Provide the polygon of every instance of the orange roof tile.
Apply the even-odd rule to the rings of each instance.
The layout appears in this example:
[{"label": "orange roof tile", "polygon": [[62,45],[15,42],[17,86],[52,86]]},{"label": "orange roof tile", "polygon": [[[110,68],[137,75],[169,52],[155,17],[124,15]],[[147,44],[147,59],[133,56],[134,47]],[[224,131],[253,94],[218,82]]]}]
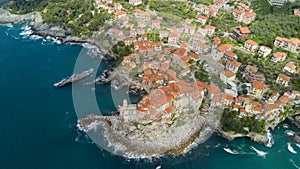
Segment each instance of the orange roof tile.
[{"label": "orange roof tile", "polygon": [[243,16],[248,17],[252,17],[256,16],[256,13],[254,12],[251,12],[247,13]]},{"label": "orange roof tile", "polygon": [[257,81],[253,81],[252,83],[252,87],[256,89],[263,90],[265,89],[265,84],[261,82]]},{"label": "orange roof tile", "polygon": [[277,52],[272,55],[276,58],[282,57],[286,57],[287,55],[287,53],[283,52]]},{"label": "orange roof tile", "polygon": [[197,61],[201,59],[201,57],[200,56],[193,53],[189,55],[189,57],[195,59],[193,60],[197,60]]},{"label": "orange roof tile", "polygon": [[291,77],[285,75],[280,73],[278,76],[278,78],[282,79],[287,82],[290,82],[291,78]]},{"label": "orange roof tile", "polygon": [[226,50],[225,55],[232,57],[235,57],[237,55],[231,51],[227,51]]},{"label": "orange roof tile", "polygon": [[227,77],[233,77],[237,75],[233,72],[229,70],[224,70],[224,75]]},{"label": "orange roof tile", "polygon": [[300,45],[300,40],[296,38],[291,38],[290,41],[292,43],[295,45]]},{"label": "orange roof tile", "polygon": [[274,104],[265,104],[266,110],[268,112],[272,110],[276,109],[276,105]]},{"label": "orange roof tile", "polygon": [[206,25],[204,28],[205,29],[209,29],[214,30],[215,28],[215,27],[210,25]]},{"label": "orange roof tile", "polygon": [[241,33],[246,34],[252,33],[251,32],[248,27],[241,27],[239,28],[241,32]]},{"label": "orange roof tile", "polygon": [[284,66],[287,67],[293,70],[296,70],[296,66],[295,63],[291,62],[288,63]]},{"label": "orange roof tile", "polygon": [[144,13],[144,11],[139,9],[135,9],[134,12],[137,13]]},{"label": "orange roof tile", "polygon": [[235,60],[231,61],[229,61],[226,63],[235,67],[240,67],[242,63],[239,62]]},{"label": "orange roof tile", "polygon": [[205,20],[209,17],[202,15],[201,14],[198,18],[198,19],[202,19]]},{"label": "orange roof tile", "polygon": [[220,44],[221,43],[221,39],[219,37],[215,37],[212,39],[215,44]]},{"label": "orange roof tile", "polygon": [[253,46],[255,45],[259,45],[254,41],[252,40],[248,40],[244,43],[247,43]]},{"label": "orange roof tile", "polygon": [[175,106],[171,105],[167,108],[165,109],[167,110],[165,110],[167,114],[170,114],[175,108]]},{"label": "orange roof tile", "polygon": [[231,49],[232,47],[232,45],[230,44],[223,44],[217,47],[217,49],[221,52],[223,52]]},{"label": "orange roof tile", "polygon": [[240,10],[236,9],[233,10],[234,13],[242,14],[244,13]]},{"label": "orange roof tile", "polygon": [[114,14],[118,16],[121,15],[126,14],[126,12],[122,11],[118,11],[114,13]]},{"label": "orange roof tile", "polygon": [[229,101],[233,101],[234,99],[234,97],[230,95],[226,94],[225,95],[225,99]]}]

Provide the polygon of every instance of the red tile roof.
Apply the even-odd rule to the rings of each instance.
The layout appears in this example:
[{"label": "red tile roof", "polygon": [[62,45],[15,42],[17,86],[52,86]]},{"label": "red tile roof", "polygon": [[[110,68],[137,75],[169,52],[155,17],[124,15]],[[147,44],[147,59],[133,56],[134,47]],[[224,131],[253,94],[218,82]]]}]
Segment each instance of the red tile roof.
[{"label": "red tile roof", "polygon": [[209,17],[202,15],[201,15],[197,18],[200,19],[205,20]]},{"label": "red tile roof", "polygon": [[210,25],[206,25],[204,28],[205,29],[209,29],[214,30],[215,28],[215,27]]},{"label": "red tile roof", "polygon": [[115,12],[115,15],[119,16],[120,15],[126,14],[126,12],[122,11],[119,11]]},{"label": "red tile roof", "polygon": [[287,53],[283,52],[277,52],[272,55],[276,58],[284,57],[287,57]]},{"label": "red tile roof", "polygon": [[276,109],[276,105],[274,104],[267,104],[265,105],[266,109],[267,113],[268,112],[273,110]]},{"label": "red tile roof", "polygon": [[254,41],[252,40],[248,40],[244,43],[247,43],[253,46],[255,45],[259,45]]},{"label": "red tile roof", "polygon": [[290,82],[291,78],[290,77],[280,73],[278,76],[278,78],[282,79],[287,82]]},{"label": "red tile roof", "polygon": [[235,57],[237,55],[231,51],[227,51],[226,50],[225,55],[232,57]]},{"label": "red tile roof", "polygon": [[242,34],[250,34],[251,32],[248,27],[241,27],[239,28]]},{"label": "red tile roof", "polygon": [[248,12],[250,13],[246,13],[245,16],[246,17],[252,17],[256,16],[256,13],[254,12]]},{"label": "red tile roof", "polygon": [[233,77],[237,75],[233,72],[229,70],[224,70],[224,74],[225,76],[231,78],[229,77]]},{"label": "red tile roof", "polygon": [[139,9],[135,9],[134,12],[137,13],[144,13],[144,11]]},{"label": "red tile roof", "polygon": [[212,39],[215,44],[220,44],[221,43],[221,39],[219,37],[215,37]]},{"label": "red tile roof", "polygon": [[235,67],[240,67],[242,63],[239,62],[235,60],[231,61],[229,61],[226,63]]},{"label": "red tile roof", "polygon": [[286,64],[285,67],[287,67],[293,70],[296,70],[296,65],[292,62],[290,62]]},{"label": "red tile roof", "polygon": [[263,90],[265,89],[265,84],[261,82],[257,81],[253,81],[252,83],[252,87],[256,89]]},{"label": "red tile roof", "polygon": [[217,49],[221,52],[223,52],[231,49],[232,47],[232,45],[230,44],[223,44],[217,47]]},{"label": "red tile roof", "polygon": [[236,9],[233,10],[234,13],[242,14],[244,13],[240,10]]}]

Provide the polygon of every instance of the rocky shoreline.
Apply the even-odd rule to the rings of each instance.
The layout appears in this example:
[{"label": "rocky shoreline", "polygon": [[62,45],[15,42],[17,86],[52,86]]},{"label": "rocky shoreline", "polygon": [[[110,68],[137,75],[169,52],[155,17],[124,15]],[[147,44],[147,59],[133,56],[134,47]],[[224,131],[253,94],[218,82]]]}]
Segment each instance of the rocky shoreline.
[{"label": "rocky shoreline", "polygon": [[[118,116],[103,116],[91,115],[79,120],[78,123],[82,130],[88,133],[94,124],[101,124],[105,129],[105,136],[112,145],[112,147],[121,147],[128,157],[155,157],[168,154],[174,155],[178,155],[188,151],[191,146],[195,143],[199,143],[208,138],[215,129],[205,125],[204,120],[201,124],[199,121],[203,120],[203,116],[195,116],[195,118],[191,118],[189,125],[193,125],[193,127],[189,127],[185,126],[176,128],[177,131],[171,131],[177,133],[177,134],[168,133],[166,129],[164,132],[170,138],[150,136],[146,137],[136,137],[140,130],[139,126],[131,126],[126,123],[127,127],[122,125],[122,119]],[[0,24],[16,24],[29,22],[33,35],[37,35],[43,37],[55,37],[63,43],[88,43],[97,46],[103,53],[108,54],[109,57],[116,59],[116,56],[103,49],[99,41],[92,37],[81,37],[71,36],[69,32],[57,26],[43,23],[41,13],[35,12],[23,15],[18,15],[12,14],[0,7]],[[225,132],[218,128],[217,132],[221,134],[225,138],[229,140],[240,137],[247,137],[256,142],[267,144],[269,139],[267,134],[250,133],[245,135]],[[138,86],[133,85],[129,88],[135,91],[144,91]],[[109,79],[113,78],[116,73],[114,70],[109,72]],[[124,81],[129,85],[129,82],[117,76],[115,77],[119,80]],[[132,138],[127,138],[128,134]],[[300,127],[300,121],[297,126]],[[136,131],[135,135],[131,134]]]},{"label": "rocky shoreline", "polygon": [[33,31],[32,35],[37,35],[42,37],[45,38],[50,36],[55,38],[63,43],[88,43],[95,46],[99,48],[103,54],[103,55],[116,59],[116,56],[110,52],[105,50],[102,46],[101,43],[96,40],[92,37],[78,37],[70,35],[72,33],[68,31],[67,31],[56,25],[54,25],[48,24],[43,22],[41,14],[39,12],[35,12],[22,15],[11,14],[10,12],[2,8],[0,8],[0,24],[12,24],[29,23],[29,25],[32,31]]},{"label": "rocky shoreline", "polygon": [[268,134],[263,134],[253,133],[245,134],[235,133],[227,132],[220,130],[218,130],[218,133],[222,135],[221,136],[225,138],[230,141],[234,140],[236,138],[247,137],[251,139],[251,140],[256,142],[265,144],[266,146],[268,143],[269,139],[267,135]]},{"label": "rocky shoreline", "polygon": [[159,157],[165,155],[179,155],[189,151],[195,144],[204,142],[210,137],[213,131],[210,127],[206,126],[204,122],[200,122],[200,120],[204,120],[200,116],[195,114],[191,119],[190,117],[189,123],[182,126],[172,126],[166,129],[153,130],[149,131],[149,129],[140,124],[128,124],[124,123],[120,116],[101,116],[92,114],[84,118],[78,120],[78,125],[80,129],[87,133],[96,131],[94,129],[100,124],[104,129],[104,136],[109,143],[111,148],[116,148],[123,153],[122,155],[129,158],[146,158]]}]

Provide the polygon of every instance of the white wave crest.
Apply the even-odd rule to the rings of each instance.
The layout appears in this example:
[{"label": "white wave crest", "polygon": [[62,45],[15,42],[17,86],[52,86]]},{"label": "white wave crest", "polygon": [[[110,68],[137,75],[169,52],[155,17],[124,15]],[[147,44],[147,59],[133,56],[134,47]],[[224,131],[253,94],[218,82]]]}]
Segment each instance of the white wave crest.
[{"label": "white wave crest", "polygon": [[267,154],[267,152],[262,151],[255,148],[256,147],[251,146],[250,148],[256,152],[259,156],[265,158],[265,157]]},{"label": "white wave crest", "polygon": [[83,43],[82,46],[87,49],[98,49],[98,47],[89,43]]},{"label": "white wave crest", "polygon": [[3,25],[9,28],[13,28],[14,25],[12,24],[5,24]]},{"label": "white wave crest", "polygon": [[273,137],[271,133],[270,129],[267,129],[267,131],[268,143],[265,145],[268,147],[272,147],[274,143]]},{"label": "white wave crest", "polygon": [[300,169],[300,167],[292,160],[294,159],[290,159],[290,161],[293,165],[295,167],[298,169]]},{"label": "white wave crest", "polygon": [[36,35],[31,35],[30,38],[32,40],[36,40],[44,38],[43,37]]},{"label": "white wave crest", "polygon": [[33,32],[29,26],[28,25],[24,25],[21,29],[23,30],[19,35],[27,37],[30,36]]}]

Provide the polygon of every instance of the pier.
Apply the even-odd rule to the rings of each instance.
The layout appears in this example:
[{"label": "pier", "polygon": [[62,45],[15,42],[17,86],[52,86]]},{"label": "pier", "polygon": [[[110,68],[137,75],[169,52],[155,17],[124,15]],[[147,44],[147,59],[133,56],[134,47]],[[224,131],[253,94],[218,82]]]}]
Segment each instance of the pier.
[{"label": "pier", "polygon": [[57,87],[63,87],[74,82],[81,80],[90,76],[94,73],[94,69],[92,68],[88,70],[77,74],[74,74],[68,78],[65,78],[59,82],[55,83],[54,86]]}]

